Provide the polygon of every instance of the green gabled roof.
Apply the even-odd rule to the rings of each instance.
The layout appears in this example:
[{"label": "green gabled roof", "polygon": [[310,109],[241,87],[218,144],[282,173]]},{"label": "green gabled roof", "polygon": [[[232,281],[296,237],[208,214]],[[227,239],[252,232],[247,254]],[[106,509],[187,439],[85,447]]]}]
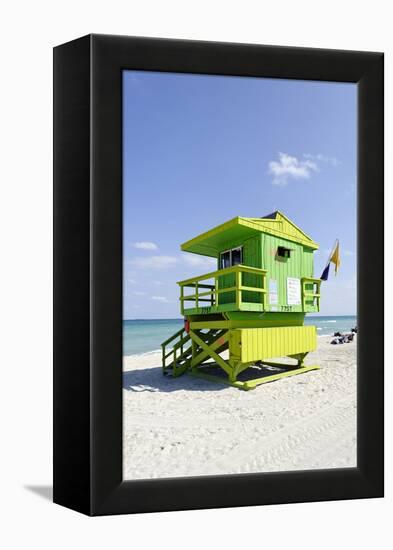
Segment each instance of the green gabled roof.
[{"label": "green gabled roof", "polygon": [[231,246],[235,243],[242,244],[240,243],[259,232],[266,233],[298,243],[313,249],[317,249],[320,247],[312,239],[282,213],[277,211],[262,218],[254,218],[236,217],[186,242],[181,245],[181,250],[207,256],[217,257],[218,253],[223,250],[226,246]]}]

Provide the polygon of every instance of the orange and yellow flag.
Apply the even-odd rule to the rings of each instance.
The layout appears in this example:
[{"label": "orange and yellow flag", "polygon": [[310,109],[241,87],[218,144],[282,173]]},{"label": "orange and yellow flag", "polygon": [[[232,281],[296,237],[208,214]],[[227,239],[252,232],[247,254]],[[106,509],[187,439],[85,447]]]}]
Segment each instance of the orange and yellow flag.
[{"label": "orange and yellow flag", "polygon": [[337,239],[331,253],[329,257],[326,265],[324,269],[320,278],[321,280],[326,281],[328,280],[329,273],[330,263],[333,263],[335,266],[335,275],[337,275],[337,272],[341,262],[340,261],[339,243],[338,239]]},{"label": "orange and yellow flag", "polygon": [[339,242],[337,239],[336,244],[331,256],[330,261],[331,262],[335,265],[335,273],[336,275],[341,262],[340,259]]}]

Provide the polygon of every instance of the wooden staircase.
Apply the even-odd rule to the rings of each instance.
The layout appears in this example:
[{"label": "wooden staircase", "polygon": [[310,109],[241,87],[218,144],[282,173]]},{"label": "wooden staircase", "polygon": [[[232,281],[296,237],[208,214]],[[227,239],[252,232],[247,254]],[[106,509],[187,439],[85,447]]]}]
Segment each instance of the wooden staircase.
[{"label": "wooden staircase", "polygon": [[227,338],[223,338],[224,334],[228,331],[220,329],[211,329],[195,331],[194,338],[183,328],[161,344],[162,350],[162,358],[163,374],[175,377],[182,376],[188,369],[193,370],[207,360],[211,359],[212,353],[217,355],[228,348],[228,343]]}]

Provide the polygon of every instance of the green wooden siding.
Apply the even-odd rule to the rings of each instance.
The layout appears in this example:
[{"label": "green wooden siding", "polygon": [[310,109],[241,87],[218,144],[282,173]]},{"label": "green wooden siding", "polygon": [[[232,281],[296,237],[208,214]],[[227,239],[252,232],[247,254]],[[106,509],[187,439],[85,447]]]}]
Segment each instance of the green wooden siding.
[{"label": "green wooden siding", "polygon": [[[313,250],[309,248],[303,247],[303,277],[313,277]],[[313,298],[305,299],[305,304],[308,310],[314,309],[315,301]],[[308,283],[304,285],[307,292],[312,292],[314,288],[314,284]],[[315,311],[319,311],[316,309],[315,307]]]},{"label": "green wooden siding", "polygon": [[305,277],[313,277],[313,256],[314,250],[310,248],[304,247],[303,248],[303,255],[302,276]]},{"label": "green wooden siding", "polygon": [[284,356],[289,356],[313,351],[317,348],[316,330],[316,326],[305,326],[291,327],[252,328],[230,330],[230,353],[238,358],[243,363],[277,357]]},{"label": "green wooden siding", "polygon": [[[234,287],[236,283],[236,274],[230,274],[228,275],[222,276],[218,278],[218,289],[229,288]],[[236,297],[234,292],[227,292],[219,294],[219,304],[226,304],[235,303]],[[221,266],[219,265],[220,259],[218,259],[218,269],[221,269]],[[227,248],[232,248],[231,246]]]},{"label": "green wooden siding", "polygon": [[[243,265],[264,269],[268,271],[267,282],[267,311],[279,311],[298,312],[302,311],[302,305],[288,305],[287,282],[288,277],[299,279],[313,276],[313,249],[297,243],[265,233],[249,238],[242,243],[237,240],[227,244],[223,250],[234,248],[238,246],[243,246]],[[258,288],[262,288],[262,279],[258,275],[243,274],[243,285]],[[242,302],[260,304],[261,296],[257,292],[243,291]],[[219,278],[219,288],[230,288],[236,285],[234,273]],[[220,304],[230,304],[235,302],[235,292],[229,292],[220,294]],[[277,249],[279,245],[291,249],[290,258],[286,259],[277,256]],[[276,285],[278,298],[277,303],[270,303],[269,283],[272,278],[272,287]],[[311,299],[305,302],[308,307],[313,307],[313,300]],[[306,289],[312,291],[312,285],[308,285]]]},{"label": "green wooden siding", "polygon": [[[302,305],[288,305],[287,286],[287,277],[299,279],[312,276],[312,264],[313,266],[312,254],[306,253],[305,255],[303,245],[267,234],[262,234],[262,264],[260,267],[267,270],[267,286],[269,291],[269,280],[271,279],[276,282],[278,296],[277,303],[270,303],[270,295],[268,291],[267,300],[267,309],[271,311],[280,311],[297,312],[302,311]],[[291,249],[290,258],[286,259],[277,256],[277,247],[282,246]]]},{"label": "green wooden siding", "polygon": [[[261,273],[246,273],[234,270],[224,275],[218,274],[205,283],[216,285],[217,290],[230,289],[226,292],[205,292],[213,286],[203,288],[202,284],[194,297],[195,305],[192,301],[183,300],[190,292],[181,288],[182,311],[187,310],[193,314],[201,314],[238,311],[291,314],[315,312],[319,311],[320,290],[320,280],[313,280],[313,254],[319,246],[283,214],[278,211],[264,218],[235,218],[200,235],[183,244],[181,249],[199,254],[217,257],[217,270],[221,270],[219,253],[239,247],[243,249],[242,265],[265,271]],[[290,258],[278,256],[277,250],[280,246],[290,250]],[[257,289],[265,289],[263,293],[254,291]],[[242,290],[246,286],[254,290]],[[203,298],[204,291],[208,297]],[[288,300],[288,293],[292,299]]]},{"label": "green wooden siding", "polygon": [[[244,239],[240,234],[235,238],[226,240],[221,246],[220,251],[218,255],[217,262],[217,269],[221,269],[220,262],[220,254],[225,251],[231,249],[239,247],[243,247],[243,264],[246,265],[244,260],[245,248],[245,244]],[[230,288],[236,286],[236,277],[234,273],[229,275],[223,276],[218,278],[218,289],[226,288]],[[219,304],[230,304],[235,303],[236,299],[235,292],[229,292],[225,293],[221,293],[219,299]]]},{"label": "green wooden siding", "polygon": [[[262,259],[261,238],[260,234],[245,241],[244,246],[244,265],[261,268]],[[249,274],[243,274],[243,285],[258,288],[262,288],[262,277],[257,275]],[[243,302],[254,303],[260,303],[261,299],[261,295],[257,292],[243,291]]]},{"label": "green wooden siding", "polygon": [[[242,242],[237,240],[227,244],[227,245],[222,251],[229,249],[235,248],[238,246],[243,246],[243,260],[241,264],[252,267],[261,267],[261,235],[257,235]],[[257,288],[262,288],[262,277],[257,275],[249,274],[243,274],[242,284],[245,286],[249,286]],[[235,274],[231,274],[219,278],[219,288],[230,288],[236,285]],[[251,292],[243,291],[242,296],[242,302],[255,303],[259,304],[261,301],[261,295],[256,292]],[[220,304],[235,303],[235,292],[229,292],[227,293],[221,293],[219,300]],[[220,269],[219,260],[218,261],[218,269]]]}]

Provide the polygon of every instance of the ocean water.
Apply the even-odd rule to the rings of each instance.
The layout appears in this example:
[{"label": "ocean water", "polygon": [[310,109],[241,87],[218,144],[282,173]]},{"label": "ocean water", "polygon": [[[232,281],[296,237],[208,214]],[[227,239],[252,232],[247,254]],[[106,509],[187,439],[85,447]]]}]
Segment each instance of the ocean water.
[{"label": "ocean water", "polygon": [[[167,319],[153,320],[148,319],[144,320],[123,320],[123,355],[135,355],[160,350],[161,343],[185,325],[182,319]],[[318,336],[331,335],[336,331],[345,332],[349,332],[352,327],[356,326],[357,322],[356,316],[306,316],[305,321],[305,325],[316,325]]]}]

